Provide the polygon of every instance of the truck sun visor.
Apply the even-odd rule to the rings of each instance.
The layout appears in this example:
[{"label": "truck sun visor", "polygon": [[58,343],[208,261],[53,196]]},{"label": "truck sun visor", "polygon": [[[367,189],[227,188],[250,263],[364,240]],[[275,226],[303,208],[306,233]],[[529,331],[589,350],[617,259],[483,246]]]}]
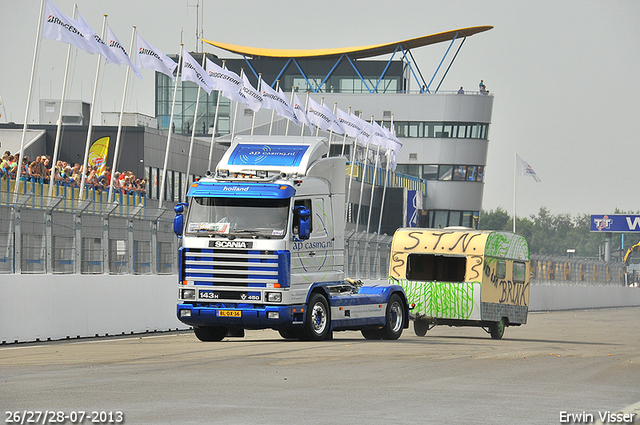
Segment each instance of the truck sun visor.
[{"label": "truck sun visor", "polygon": [[233,197],[256,198],[288,199],[295,195],[295,190],[292,186],[277,184],[261,184],[251,183],[247,184],[239,183],[209,183],[202,182],[191,187],[187,196],[194,197]]}]

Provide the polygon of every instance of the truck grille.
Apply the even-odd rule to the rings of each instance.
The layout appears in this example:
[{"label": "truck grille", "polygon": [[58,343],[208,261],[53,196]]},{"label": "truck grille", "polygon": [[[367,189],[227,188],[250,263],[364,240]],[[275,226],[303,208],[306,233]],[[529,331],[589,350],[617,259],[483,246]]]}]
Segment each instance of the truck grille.
[{"label": "truck grille", "polygon": [[278,253],[271,251],[231,249],[198,249],[188,248],[183,250],[184,274],[184,280],[193,281],[195,285],[220,286],[265,287],[269,284],[278,283]]}]

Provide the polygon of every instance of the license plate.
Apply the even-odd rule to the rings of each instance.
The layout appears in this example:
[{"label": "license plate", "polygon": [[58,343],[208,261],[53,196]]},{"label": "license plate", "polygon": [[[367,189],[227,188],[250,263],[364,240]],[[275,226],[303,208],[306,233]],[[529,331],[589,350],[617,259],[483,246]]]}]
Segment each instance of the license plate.
[{"label": "license plate", "polygon": [[217,312],[217,316],[220,317],[241,317],[241,311],[229,310],[220,310]]}]

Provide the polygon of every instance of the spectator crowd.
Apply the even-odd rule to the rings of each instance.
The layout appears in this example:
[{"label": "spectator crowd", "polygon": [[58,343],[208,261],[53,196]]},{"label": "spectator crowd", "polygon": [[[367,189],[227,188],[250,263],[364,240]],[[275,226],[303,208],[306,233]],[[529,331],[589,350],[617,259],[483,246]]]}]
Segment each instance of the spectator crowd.
[{"label": "spectator crowd", "polygon": [[[32,162],[26,154],[20,162],[19,153],[12,154],[7,150],[2,156],[0,163],[0,180],[16,179],[19,164],[21,164],[20,179],[24,181],[49,184],[51,176],[50,155],[38,155]],[[58,160],[54,168],[54,184],[73,188],[80,187],[83,173],[83,166],[77,163],[73,165],[64,161]],[[142,196],[146,195],[146,179],[137,177],[130,171],[114,172],[114,192],[121,191],[125,194],[137,194]],[[111,178],[111,167],[105,167],[101,173],[96,166],[88,166],[85,174],[85,188],[94,189],[97,193],[108,191]]]}]

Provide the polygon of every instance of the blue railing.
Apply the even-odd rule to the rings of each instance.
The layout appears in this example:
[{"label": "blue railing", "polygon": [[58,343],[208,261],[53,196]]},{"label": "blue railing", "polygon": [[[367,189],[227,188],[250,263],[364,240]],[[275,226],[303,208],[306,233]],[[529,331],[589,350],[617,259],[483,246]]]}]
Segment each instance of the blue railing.
[{"label": "blue railing", "polygon": [[[410,190],[417,190],[422,192],[425,197],[427,194],[427,185],[425,180],[393,171],[389,171],[389,178],[387,181],[387,170],[384,168],[378,168],[375,172],[375,185],[382,186],[386,185],[390,187],[404,187]],[[374,176],[374,167],[370,165],[365,165],[360,162],[354,162],[353,171],[353,180],[361,182],[364,176],[364,182],[372,185]],[[351,176],[351,166],[352,162],[347,161],[346,176]]]}]

